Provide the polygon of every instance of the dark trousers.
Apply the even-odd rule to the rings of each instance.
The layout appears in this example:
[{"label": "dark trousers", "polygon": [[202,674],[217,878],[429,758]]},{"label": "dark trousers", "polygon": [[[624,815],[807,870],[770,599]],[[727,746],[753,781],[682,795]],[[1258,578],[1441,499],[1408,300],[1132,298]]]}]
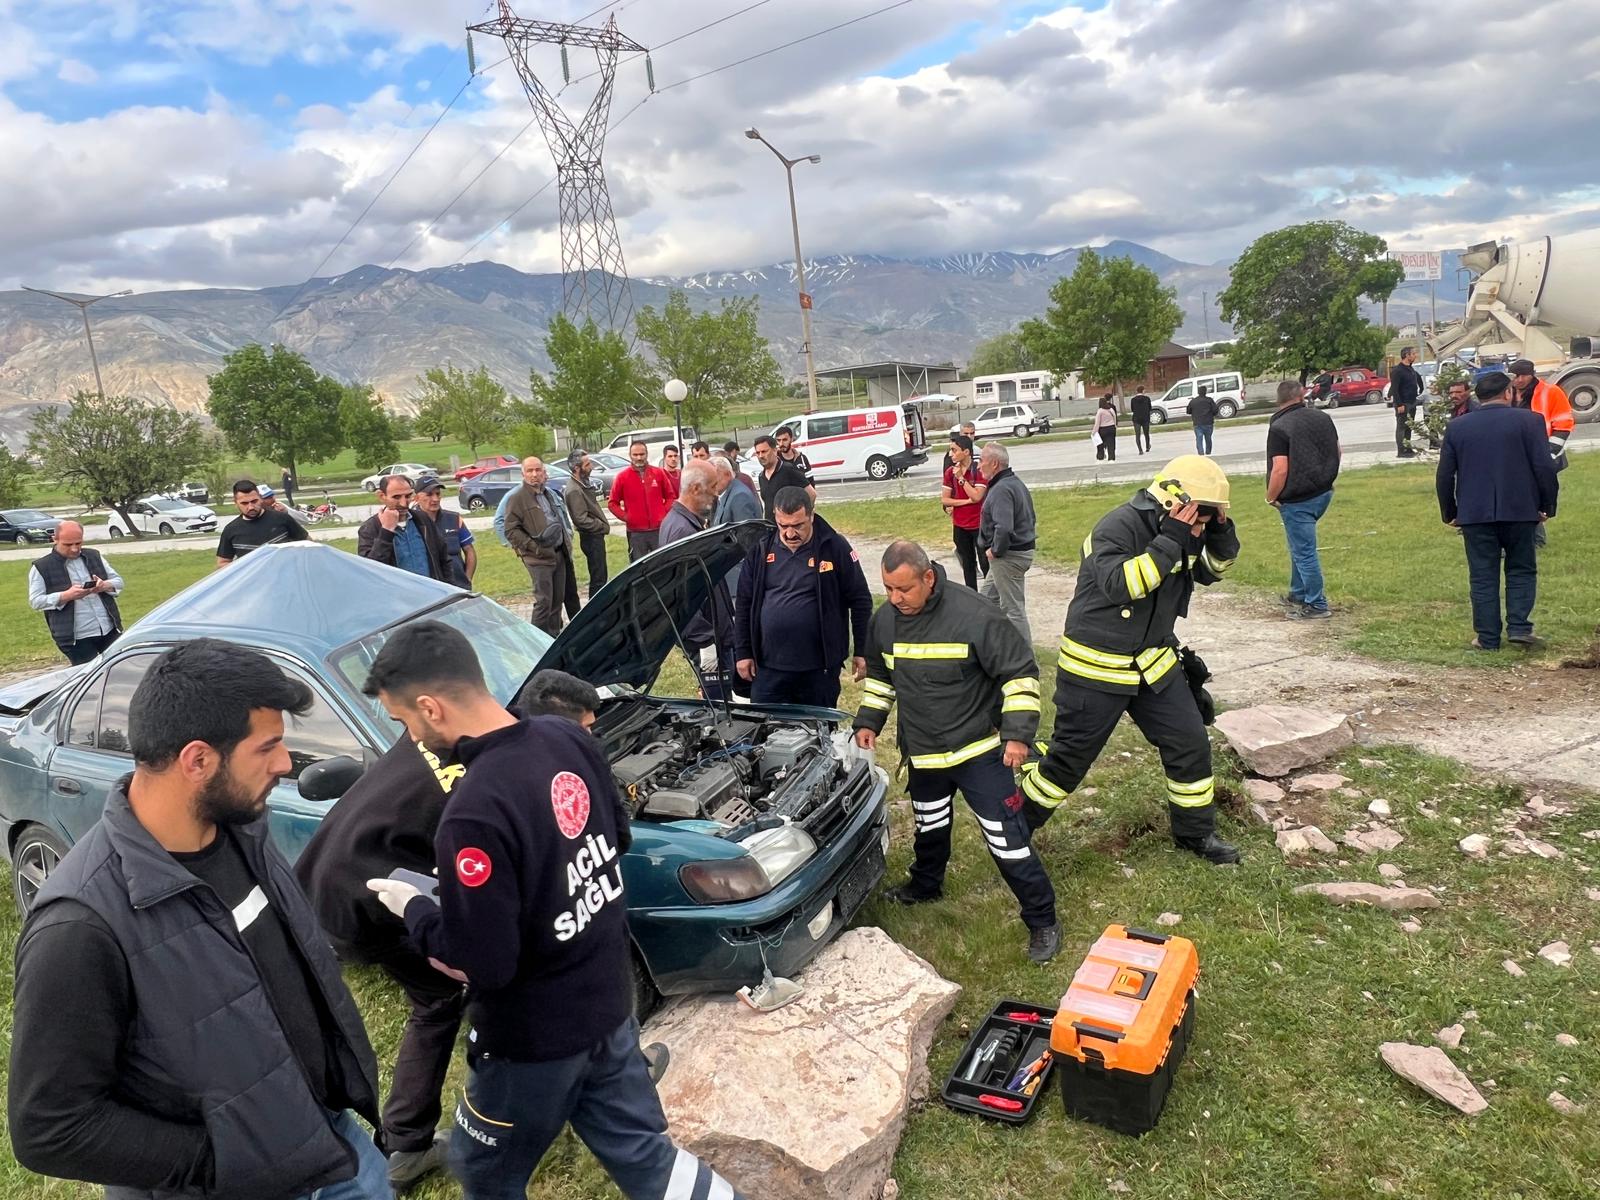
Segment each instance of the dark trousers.
[{"label": "dark trousers", "polygon": [[1088,772],[1126,711],[1147,740],[1159,751],[1167,781],[1167,798],[1173,838],[1183,840],[1202,839],[1214,831],[1215,823],[1211,747],[1197,703],[1179,668],[1173,667],[1159,692],[1142,683],[1137,694],[1109,693],[1081,685],[1070,673],[1058,669],[1055,696],[1056,718],[1044,759],[1024,764],[1022,790],[1027,800],[1026,815],[1031,828],[1042,826]]},{"label": "dark trousers", "polygon": [[120,631],[114,630],[107,634],[80,639],[59,647],[73,666],[91,661],[114,643],[120,635]]},{"label": "dark trousers", "polygon": [[786,671],[758,663],[751,689],[751,699],[754,704],[793,704],[832,708],[837,706],[841,689],[839,665],[829,669],[801,671]]},{"label": "dark trousers", "polygon": [[466,1092],[455,1113],[456,1130],[450,1142],[450,1165],[468,1200],[523,1200],[532,1174],[553,1141],[569,1122],[628,1200],[707,1200],[744,1198],[700,1159],[676,1146],[668,1136],[666,1119],[638,1042],[639,1026],[631,1017],[588,1051],[567,1058],[537,1062],[513,1062],[469,1051]]},{"label": "dark trousers", "polygon": [[627,534],[629,562],[632,562],[655,550],[659,547],[659,530],[639,531],[629,531]]},{"label": "dark trousers", "polygon": [[1151,449],[1150,419],[1146,418],[1142,420],[1136,418],[1132,421],[1136,448],[1141,455]]},{"label": "dark trousers", "polygon": [[944,770],[909,767],[908,790],[915,821],[914,860],[909,872],[911,890],[924,896],[941,892],[951,851],[954,794],[958,789],[975,816],[990,853],[1004,881],[1018,900],[1022,920],[1029,929],[1046,928],[1056,923],[1055,894],[1050,879],[1030,845],[1031,832],[1021,812],[1022,800],[1012,769],[1005,766],[1000,747],[965,763]]},{"label": "dark trousers", "polygon": [[955,550],[962,569],[965,584],[969,589],[977,590],[979,574],[987,575],[988,562],[985,555],[980,554],[977,543],[978,530],[967,529],[957,525],[952,527]]},{"label": "dark trousers", "polygon": [[390,1092],[381,1114],[386,1147],[391,1152],[422,1151],[432,1144],[442,1113],[442,1096],[466,1002],[463,986],[432,967],[420,954],[400,950],[378,964],[402,988],[410,1004],[410,1014],[405,1025],[394,1066]]},{"label": "dark trousers", "polygon": [[1097,448],[1096,456],[1097,460],[1115,461],[1117,433],[1115,426],[1100,429],[1100,444]]},{"label": "dark trousers", "polygon": [[606,534],[579,533],[580,548],[586,560],[589,577],[588,598],[592,600],[595,594],[608,581],[607,541]]},{"label": "dark trousers", "polygon": [[1535,532],[1539,527],[1538,522],[1498,522],[1461,525],[1468,566],[1474,627],[1480,644],[1486,648],[1497,648],[1501,642],[1500,579],[1503,565],[1505,588],[1505,634],[1511,638],[1527,637],[1533,633],[1532,614],[1536,596],[1537,558],[1535,548]]},{"label": "dark trousers", "polygon": [[566,571],[570,570],[570,555],[558,555],[555,561],[523,562],[529,575],[533,598],[530,623],[554,636],[562,629],[562,606],[566,591]]},{"label": "dark trousers", "polygon": [[565,609],[568,621],[577,616],[582,602],[576,576],[570,541],[562,552],[563,566],[563,596]]},{"label": "dark trousers", "polygon": [[1396,421],[1396,428],[1395,433],[1397,453],[1407,455],[1413,453],[1411,435],[1410,420],[1415,411],[1414,406],[1396,405],[1394,409]]}]

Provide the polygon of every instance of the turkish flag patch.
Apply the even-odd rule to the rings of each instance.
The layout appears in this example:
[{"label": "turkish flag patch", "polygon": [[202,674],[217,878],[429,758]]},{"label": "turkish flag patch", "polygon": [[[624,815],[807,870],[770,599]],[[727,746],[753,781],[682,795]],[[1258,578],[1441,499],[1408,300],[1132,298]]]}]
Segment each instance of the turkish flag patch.
[{"label": "turkish flag patch", "polygon": [[574,773],[563,771],[556,774],[551,783],[551,802],[557,825],[561,833],[569,839],[575,839],[582,833],[588,821],[591,809],[590,793],[584,780]]},{"label": "turkish flag patch", "polygon": [[455,859],[455,867],[458,880],[465,887],[473,888],[481,886],[489,880],[492,874],[492,863],[486,852],[476,847],[464,847],[458,853]]}]

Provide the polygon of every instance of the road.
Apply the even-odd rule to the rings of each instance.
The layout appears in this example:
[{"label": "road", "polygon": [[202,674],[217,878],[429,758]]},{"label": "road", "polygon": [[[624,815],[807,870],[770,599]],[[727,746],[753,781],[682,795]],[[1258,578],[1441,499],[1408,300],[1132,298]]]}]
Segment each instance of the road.
[{"label": "road", "polygon": [[[1192,428],[1186,423],[1153,432],[1151,453],[1141,456],[1134,451],[1131,429],[1119,428],[1117,462],[1095,462],[1093,447],[1086,441],[1010,442],[1013,469],[1034,489],[1098,482],[1130,482],[1150,479],[1157,465],[1195,449]],[[1393,412],[1379,405],[1332,410],[1343,445],[1345,470],[1395,461]],[[879,482],[862,479],[820,485],[820,502],[925,495],[938,491],[943,442],[937,439],[930,444],[930,461],[896,480]],[[1232,475],[1264,475],[1267,423],[1233,424],[1223,422],[1216,425],[1212,457]],[[167,549],[195,549],[215,545],[215,534],[185,538],[116,539],[116,554],[144,553]],[[354,537],[357,526],[376,509],[368,505],[341,508],[342,524],[330,527],[309,526],[310,535],[322,541]],[[1600,448],[1600,421],[1579,424],[1571,442],[1575,451]],[[0,551],[0,561],[37,559],[42,546]],[[492,516],[467,517],[467,525],[476,531],[490,527]],[[85,533],[88,541],[108,540],[104,526],[91,526]]]}]

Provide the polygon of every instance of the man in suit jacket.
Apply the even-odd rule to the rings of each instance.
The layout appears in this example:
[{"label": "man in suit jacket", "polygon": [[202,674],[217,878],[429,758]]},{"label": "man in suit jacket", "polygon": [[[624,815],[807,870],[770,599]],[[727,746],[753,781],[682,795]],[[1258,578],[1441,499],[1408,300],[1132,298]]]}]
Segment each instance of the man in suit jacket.
[{"label": "man in suit jacket", "polygon": [[1501,643],[1500,573],[1504,568],[1507,641],[1531,650],[1545,645],[1534,633],[1531,617],[1536,591],[1537,563],[1534,538],[1539,525],[1555,515],[1558,486],[1556,472],[1548,450],[1543,419],[1535,412],[1511,407],[1511,378],[1493,371],[1478,380],[1474,389],[1482,407],[1453,418],[1446,427],[1435,484],[1444,522],[1461,530],[1468,562],[1475,635],[1471,647],[1486,651],[1499,650]]}]

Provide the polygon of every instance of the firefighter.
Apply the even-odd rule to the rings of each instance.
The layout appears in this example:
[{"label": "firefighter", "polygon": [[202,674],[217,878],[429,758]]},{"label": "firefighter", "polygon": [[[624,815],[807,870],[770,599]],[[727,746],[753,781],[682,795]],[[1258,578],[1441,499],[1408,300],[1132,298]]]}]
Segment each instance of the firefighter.
[{"label": "firefighter", "polygon": [[1194,585],[1217,583],[1237,556],[1240,541],[1227,513],[1229,481],[1215,461],[1199,455],[1183,455],[1166,464],[1150,486],[1104,516],[1083,543],[1075,592],[1068,609],[1057,669],[1055,723],[1050,742],[1037,744],[1043,757],[1022,765],[1022,785],[1029,828],[1037,829],[1081,782],[1125,711],[1160,754],[1165,772],[1172,834],[1178,845],[1218,865],[1238,862],[1238,850],[1216,836],[1211,749],[1199,704],[1180,663],[1174,623],[1187,614]]},{"label": "firefighter", "polygon": [[881,561],[887,601],[874,615],[869,627],[863,701],[854,722],[857,746],[872,751],[895,703],[899,703],[898,744],[909,760],[908,789],[915,820],[914,859],[907,882],[887,890],[887,898],[906,905],[940,900],[950,852],[954,793],[959,789],[973,812],[1000,873],[1017,898],[1029,934],[1028,957],[1045,964],[1058,953],[1061,938],[1052,883],[1032,847],[1013,770],[1026,759],[1041,712],[1037,663],[1031,648],[997,606],[968,589],[952,584],[918,544],[902,540],[891,544]]}]

